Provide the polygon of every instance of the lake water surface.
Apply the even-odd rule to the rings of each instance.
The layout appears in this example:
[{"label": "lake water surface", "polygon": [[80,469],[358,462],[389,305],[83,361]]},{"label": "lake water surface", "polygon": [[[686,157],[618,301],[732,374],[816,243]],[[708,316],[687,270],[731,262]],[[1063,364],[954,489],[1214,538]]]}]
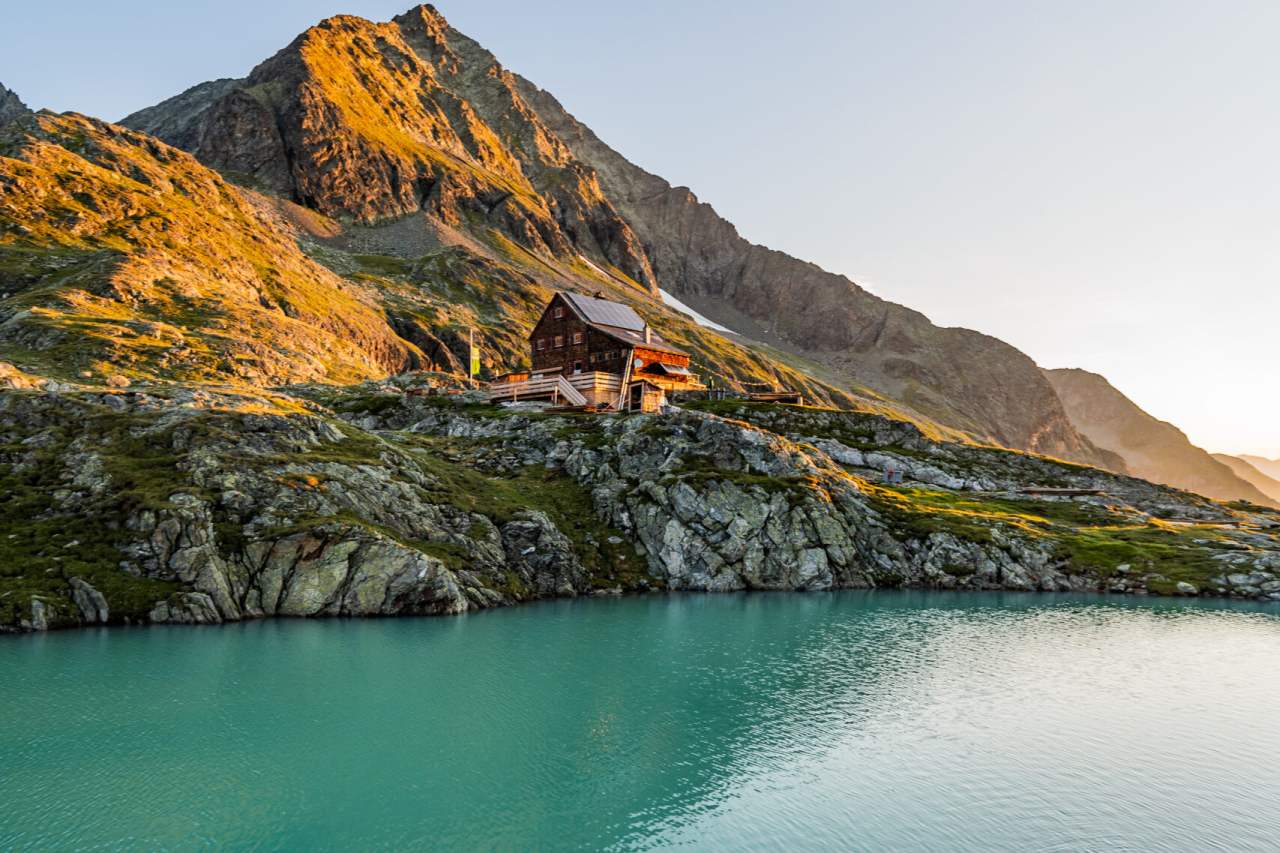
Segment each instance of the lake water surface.
[{"label": "lake water surface", "polygon": [[455,618],[379,621],[274,621],[217,627],[110,629],[0,639],[0,849],[472,849],[993,850],[1271,851],[1280,848],[1280,608],[1165,600],[1005,594],[849,592],[832,594],[690,595],[546,603]]}]

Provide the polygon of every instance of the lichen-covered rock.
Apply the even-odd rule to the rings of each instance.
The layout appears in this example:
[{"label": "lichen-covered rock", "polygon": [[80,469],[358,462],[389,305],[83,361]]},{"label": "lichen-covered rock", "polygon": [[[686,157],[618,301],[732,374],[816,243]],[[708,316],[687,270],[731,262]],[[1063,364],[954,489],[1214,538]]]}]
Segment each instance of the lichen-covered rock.
[{"label": "lichen-covered rock", "polygon": [[561,590],[573,590],[585,588],[589,581],[584,568],[574,551],[573,544],[554,524],[544,512],[530,510],[521,513],[501,527],[501,538],[507,567],[518,575],[522,584],[542,596],[558,594]]},{"label": "lichen-covered rock", "polygon": [[30,601],[30,619],[29,626],[31,630],[38,631],[44,631],[48,629],[49,623],[48,612],[50,608],[41,600],[33,596]]},{"label": "lichen-covered rock", "polygon": [[[569,419],[540,413],[497,413],[487,406],[408,396],[366,407],[344,407],[344,420],[301,397],[309,412],[272,410],[273,402],[130,390],[118,393],[13,391],[0,396],[0,431],[15,497],[31,508],[44,537],[24,537],[23,519],[8,521],[32,562],[20,607],[3,610],[5,628],[29,630],[124,621],[203,623],[269,617],[444,615],[542,597],[621,589],[734,590],[818,590],[894,586],[970,589],[1189,593],[1187,587],[1267,600],[1279,593],[1280,541],[1264,529],[1236,529],[1242,517],[1223,505],[1126,477],[995,449],[941,443],[857,414],[796,412],[794,424],[773,413],[774,430],[702,412]],[[1019,471],[1028,483],[1051,482],[1106,492],[1079,502],[1029,501],[1016,492]],[[891,456],[954,488],[913,480],[902,486],[885,486],[871,465]],[[1166,505],[1179,516],[1229,523],[1211,536],[1194,527],[1186,536],[1148,519]],[[845,438],[824,440],[812,432],[819,418]],[[1159,549],[1150,556],[1129,543],[1145,537]],[[855,449],[845,442],[877,439],[895,443]],[[1106,538],[1118,524],[1130,539]]]},{"label": "lichen-covered rock", "polygon": [[150,621],[160,624],[215,624],[222,621],[220,614],[212,599],[204,593],[192,592],[179,592],[156,604],[149,614]]},{"label": "lichen-covered rock", "polygon": [[74,577],[68,581],[72,591],[72,599],[79,610],[83,621],[90,624],[97,623],[107,623],[109,619],[109,606],[104,596],[91,585],[80,578]]}]

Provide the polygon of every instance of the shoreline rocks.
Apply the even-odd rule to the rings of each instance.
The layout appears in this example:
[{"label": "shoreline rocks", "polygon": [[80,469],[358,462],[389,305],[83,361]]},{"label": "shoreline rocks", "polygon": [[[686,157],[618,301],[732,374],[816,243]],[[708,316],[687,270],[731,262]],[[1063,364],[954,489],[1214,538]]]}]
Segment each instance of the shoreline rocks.
[{"label": "shoreline rocks", "polygon": [[[1048,478],[1106,488],[1106,501],[1034,504],[1037,512],[1143,526],[1163,505],[1212,518],[1228,511],[1203,499],[1104,472],[989,448],[939,444],[906,430],[873,451],[820,435],[798,442],[775,430],[703,412],[583,418],[494,411],[491,407],[408,395],[334,416],[237,410],[203,399],[199,408],[152,393],[46,395],[17,391],[0,399],[0,426],[9,446],[30,447],[7,460],[21,470],[45,464],[62,485],[49,490],[45,516],[94,519],[105,513],[123,513],[65,543],[72,552],[94,536],[115,540],[119,565],[73,575],[32,598],[8,630],[141,622],[199,624],[271,617],[430,615],[458,613],[539,598],[660,589],[709,592],[903,587],[952,590],[1097,591],[1119,594],[1222,595],[1280,601],[1280,542],[1262,534],[1187,538],[1188,558],[1207,558],[1226,569],[1199,582],[1118,560],[1102,571],[1062,548],[1067,522],[980,513],[985,499],[1007,503],[1017,469],[1035,483]],[[912,459],[929,460],[911,467],[907,486],[886,488],[866,466],[878,457]],[[100,590],[104,570],[139,586],[134,604],[122,606]],[[148,457],[174,460],[140,482]],[[45,553],[53,578],[62,556]]]}]

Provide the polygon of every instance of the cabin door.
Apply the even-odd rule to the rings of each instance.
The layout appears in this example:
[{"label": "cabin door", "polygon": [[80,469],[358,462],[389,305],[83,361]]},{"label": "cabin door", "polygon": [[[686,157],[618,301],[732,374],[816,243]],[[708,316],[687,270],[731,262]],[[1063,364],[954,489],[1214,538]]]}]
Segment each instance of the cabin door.
[{"label": "cabin door", "polygon": [[640,383],[636,383],[631,386],[630,391],[630,398],[629,409],[632,411],[641,411],[643,407],[643,402],[644,386]]}]

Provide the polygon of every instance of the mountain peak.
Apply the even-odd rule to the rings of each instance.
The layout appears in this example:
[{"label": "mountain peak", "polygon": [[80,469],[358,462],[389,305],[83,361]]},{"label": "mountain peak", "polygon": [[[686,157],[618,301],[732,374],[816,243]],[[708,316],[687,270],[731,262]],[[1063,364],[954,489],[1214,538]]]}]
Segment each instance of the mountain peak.
[{"label": "mountain peak", "polygon": [[[482,44],[451,27],[435,6],[425,4],[380,23],[347,16],[329,19],[253,70],[244,81],[205,86],[123,121],[194,153],[205,165],[353,228],[415,230],[430,245],[464,245],[495,260],[534,263],[540,274],[563,271],[656,297],[660,287],[716,320],[717,312],[744,336],[782,348],[792,356],[829,365],[838,380],[902,402],[924,417],[995,443],[1082,462],[1124,467],[1074,431],[1051,385],[1028,356],[987,335],[933,326],[923,314],[880,300],[839,275],[743,239],[735,227],[692,194],[630,163],[569,114],[555,98],[505,69]],[[421,243],[410,242],[395,253],[420,254]]]},{"label": "mountain peak", "polygon": [[7,124],[17,119],[31,115],[31,111],[14,92],[8,89],[0,82],[0,125]]},{"label": "mountain peak", "polygon": [[420,4],[393,18],[394,23],[403,24],[413,21],[419,21],[426,25],[446,30],[450,26],[441,12],[432,4]]}]

